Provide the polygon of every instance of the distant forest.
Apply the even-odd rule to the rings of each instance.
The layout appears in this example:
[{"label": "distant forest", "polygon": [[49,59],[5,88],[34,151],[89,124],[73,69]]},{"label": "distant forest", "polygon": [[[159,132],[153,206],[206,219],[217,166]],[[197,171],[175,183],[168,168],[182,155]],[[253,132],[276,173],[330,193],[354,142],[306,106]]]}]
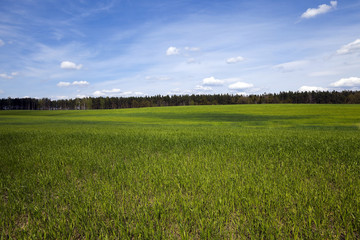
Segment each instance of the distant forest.
[{"label": "distant forest", "polygon": [[8,98],[0,100],[0,110],[77,110],[100,109],[140,108],[142,107],[176,106],[199,105],[216,105],[239,104],[329,104],[360,104],[360,91],[341,91],[343,92],[332,91],[292,92],[290,91],[271,94],[266,93],[258,95],[249,95],[245,96],[241,95],[219,94],[209,95],[162,95],[139,97],[93,97],[58,100],[52,100],[48,98],[37,99],[33,98]]}]

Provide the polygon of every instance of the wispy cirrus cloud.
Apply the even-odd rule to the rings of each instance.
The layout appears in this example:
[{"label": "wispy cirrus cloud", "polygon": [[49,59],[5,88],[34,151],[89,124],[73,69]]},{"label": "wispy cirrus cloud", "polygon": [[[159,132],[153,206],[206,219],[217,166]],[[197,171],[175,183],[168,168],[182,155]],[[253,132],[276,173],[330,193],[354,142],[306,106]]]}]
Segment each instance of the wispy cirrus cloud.
[{"label": "wispy cirrus cloud", "polygon": [[228,58],[226,62],[229,64],[232,64],[244,61],[245,60],[244,57],[240,56],[238,56],[236,57]]},{"label": "wispy cirrus cloud", "polygon": [[360,39],[356,39],[356,40],[350,43],[343,46],[339,49],[338,49],[336,53],[340,55],[345,54],[349,54],[357,52],[360,52]]},{"label": "wispy cirrus cloud", "polygon": [[11,79],[14,77],[12,76],[11,76],[5,73],[1,73],[3,74],[0,74],[0,77],[6,79]]},{"label": "wispy cirrus cloud", "polygon": [[187,51],[196,52],[196,51],[200,51],[200,48],[196,47],[189,47],[187,45],[184,49]]},{"label": "wispy cirrus cloud", "polygon": [[309,76],[314,77],[319,77],[330,76],[338,74],[337,72],[333,71],[316,71],[318,72],[313,72],[309,73]]},{"label": "wispy cirrus cloud", "polygon": [[3,73],[0,74],[0,77],[6,79],[12,79],[20,73],[17,72],[12,72],[11,74]]},{"label": "wispy cirrus cloud", "polygon": [[324,14],[336,8],[337,4],[337,1],[332,1],[331,0],[330,5],[324,4],[319,5],[317,8],[308,8],[301,16],[301,18],[305,18],[306,19],[316,17],[317,15]]},{"label": "wispy cirrus cloud", "polygon": [[200,63],[194,58],[188,58],[186,62],[189,64]]},{"label": "wispy cirrus cloud", "polygon": [[301,69],[303,67],[310,62],[304,60],[300,60],[298,61],[293,61],[280,64],[274,66],[274,68],[279,70],[283,72],[290,72]]},{"label": "wispy cirrus cloud", "polygon": [[167,76],[146,76],[145,79],[149,81],[166,81],[171,80],[171,77]]}]

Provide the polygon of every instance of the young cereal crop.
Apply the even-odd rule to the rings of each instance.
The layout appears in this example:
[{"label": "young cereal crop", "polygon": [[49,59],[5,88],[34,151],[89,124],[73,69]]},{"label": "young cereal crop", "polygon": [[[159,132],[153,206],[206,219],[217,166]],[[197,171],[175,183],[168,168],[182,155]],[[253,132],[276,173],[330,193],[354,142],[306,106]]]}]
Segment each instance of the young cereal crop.
[{"label": "young cereal crop", "polygon": [[360,105],[234,105],[229,106],[198,106],[86,111],[0,111],[0,225],[1,239],[235,239],[360,239]]}]

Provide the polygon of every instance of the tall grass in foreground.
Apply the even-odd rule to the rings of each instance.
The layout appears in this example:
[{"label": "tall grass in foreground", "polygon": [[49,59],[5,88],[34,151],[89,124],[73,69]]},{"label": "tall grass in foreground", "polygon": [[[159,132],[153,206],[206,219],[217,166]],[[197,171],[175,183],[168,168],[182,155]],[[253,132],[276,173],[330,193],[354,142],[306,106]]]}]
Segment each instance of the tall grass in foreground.
[{"label": "tall grass in foreground", "polygon": [[360,105],[273,105],[253,106],[220,106],[182,107],[96,111],[0,111],[0,224],[1,238],[102,239],[287,239],[360,239]]}]

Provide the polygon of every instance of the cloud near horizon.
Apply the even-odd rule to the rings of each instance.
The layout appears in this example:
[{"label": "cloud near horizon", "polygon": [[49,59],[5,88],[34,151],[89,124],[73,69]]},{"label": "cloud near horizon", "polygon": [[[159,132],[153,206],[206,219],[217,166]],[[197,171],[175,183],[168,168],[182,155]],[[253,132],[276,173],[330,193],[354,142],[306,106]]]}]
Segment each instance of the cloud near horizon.
[{"label": "cloud near horizon", "polygon": [[201,85],[197,85],[195,88],[195,90],[206,91],[211,91],[214,90],[210,87],[203,86]]},{"label": "cloud near horizon", "polygon": [[255,85],[249,83],[243,82],[239,82],[241,81],[237,82],[228,86],[229,89],[234,90],[239,90],[251,88]]},{"label": "cloud near horizon", "polygon": [[146,95],[142,92],[135,91],[135,92],[130,91],[122,92],[121,89],[115,88],[108,90],[105,89],[96,91],[91,94],[96,97],[105,96],[123,96],[127,97],[134,96],[141,96]]},{"label": "cloud near horizon", "polygon": [[360,87],[360,78],[358,77],[350,77],[348,78],[342,78],[338,81],[331,83],[330,85],[334,87]]},{"label": "cloud near horizon", "polygon": [[93,95],[96,96],[103,96],[108,95],[121,93],[121,90],[116,88],[109,90],[103,90],[99,91],[99,90],[94,92]]},{"label": "cloud near horizon", "polygon": [[324,14],[336,8],[337,6],[337,1],[332,1],[331,0],[330,5],[324,4],[319,5],[318,8],[308,8],[301,16],[301,18],[306,18],[306,19],[315,17],[316,16],[322,14]]},{"label": "cloud near horizon", "polygon": [[301,86],[299,89],[300,92],[305,92],[320,91],[327,91],[328,89],[326,88],[314,86]]}]

